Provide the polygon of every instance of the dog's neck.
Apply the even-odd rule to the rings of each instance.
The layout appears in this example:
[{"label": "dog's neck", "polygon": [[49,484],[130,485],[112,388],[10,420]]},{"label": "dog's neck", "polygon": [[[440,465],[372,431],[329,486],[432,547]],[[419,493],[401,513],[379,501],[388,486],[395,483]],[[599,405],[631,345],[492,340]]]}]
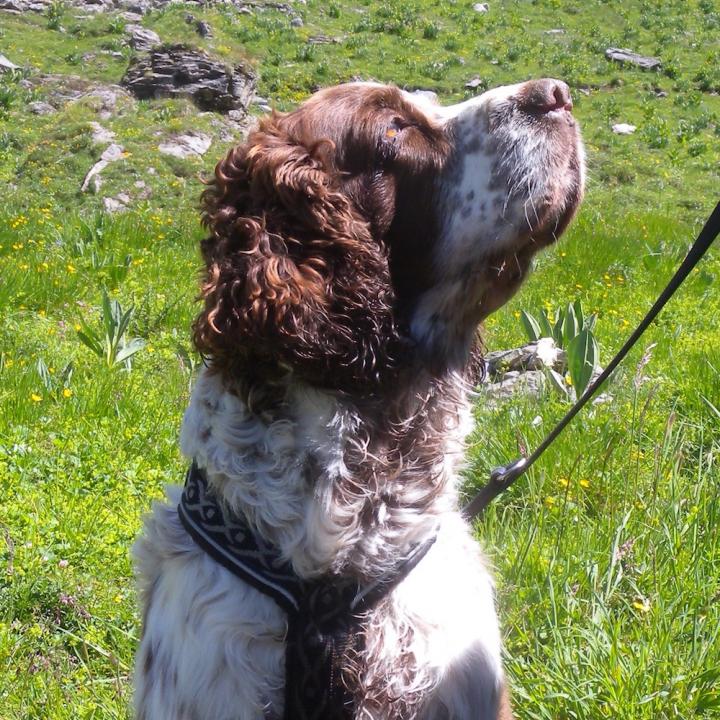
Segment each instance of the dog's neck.
[{"label": "dog's neck", "polygon": [[212,487],[233,511],[243,515],[256,532],[277,546],[304,578],[329,572],[351,574],[368,579],[390,568],[402,550],[434,534],[440,516],[457,508],[456,474],[470,420],[464,380],[454,375],[442,380],[420,377],[389,402],[356,404],[331,392],[290,381],[272,392],[282,398],[263,410],[251,410],[252,402],[243,398],[223,375],[206,367],[197,380],[183,424],[180,443],[184,454],[206,470]]}]

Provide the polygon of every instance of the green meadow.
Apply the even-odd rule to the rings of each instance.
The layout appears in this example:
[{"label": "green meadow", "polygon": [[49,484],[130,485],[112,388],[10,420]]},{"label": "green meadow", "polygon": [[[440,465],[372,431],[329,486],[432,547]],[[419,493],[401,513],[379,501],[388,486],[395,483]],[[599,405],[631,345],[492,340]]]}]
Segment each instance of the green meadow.
[{"label": "green meadow", "polygon": [[[0,52],[22,69],[0,75],[0,678],[0,720],[129,718],[132,658],[140,632],[129,551],[152,500],[161,497],[163,484],[180,482],[185,465],[176,446],[179,426],[198,362],[189,341],[200,267],[198,201],[203,179],[237,138],[223,119],[182,100],[120,101],[109,118],[99,119],[97,105],[87,99],[68,102],[54,114],[37,116],[27,108],[52,92],[43,75],[76,76],[99,84],[119,83],[131,56],[119,12],[91,15],[57,3],[46,14],[0,12]],[[212,38],[200,38],[185,20],[188,8],[177,4],[145,15],[142,22],[166,41],[192,44],[229,63],[242,57],[258,70],[258,94],[284,111],[322,86],[358,78],[392,82],[406,88],[435,90],[442,102],[456,102],[492,87],[535,77],[559,77],[569,82],[587,147],[589,176],[585,203],[566,237],[538,259],[535,272],[518,295],[487,321],[483,336],[490,351],[524,343],[520,311],[555,310],[579,299],[587,313],[594,312],[602,365],[607,363],[661,291],[720,196],[720,2],[716,0],[491,0],[488,13],[476,13],[470,0],[359,0],[293,4],[304,24],[292,27],[288,14],[270,7],[240,14],[230,5],[191,6],[192,15],[211,24]],[[492,506],[475,528],[496,570],[510,681],[518,720],[720,718],[720,250],[713,249],[611,380],[606,401],[583,412],[530,472]],[[541,399],[518,398],[491,407],[479,392],[466,472],[468,496],[483,484],[490,470],[535,447],[569,406],[550,389]],[[105,169],[99,193],[80,191],[82,179],[104,149],[91,140],[91,121],[115,133],[124,155]],[[162,136],[198,130],[214,137],[207,154],[180,160],[157,152]],[[627,48],[662,59],[658,72],[606,60],[607,47]],[[135,340],[135,354],[122,360],[122,341],[108,351],[101,337],[126,313],[125,341]],[[133,197],[126,213],[105,213],[101,199],[124,191]],[[636,125],[632,135],[613,134],[615,122]]]}]

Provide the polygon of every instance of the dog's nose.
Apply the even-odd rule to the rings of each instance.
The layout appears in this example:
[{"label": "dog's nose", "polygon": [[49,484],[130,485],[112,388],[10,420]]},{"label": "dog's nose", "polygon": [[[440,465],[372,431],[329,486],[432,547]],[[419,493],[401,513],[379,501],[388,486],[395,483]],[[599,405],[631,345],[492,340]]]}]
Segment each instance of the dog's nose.
[{"label": "dog's nose", "polygon": [[560,80],[550,79],[543,79],[527,82],[522,88],[518,96],[518,102],[520,109],[530,113],[547,113],[554,110],[572,110],[572,101],[568,85]]}]

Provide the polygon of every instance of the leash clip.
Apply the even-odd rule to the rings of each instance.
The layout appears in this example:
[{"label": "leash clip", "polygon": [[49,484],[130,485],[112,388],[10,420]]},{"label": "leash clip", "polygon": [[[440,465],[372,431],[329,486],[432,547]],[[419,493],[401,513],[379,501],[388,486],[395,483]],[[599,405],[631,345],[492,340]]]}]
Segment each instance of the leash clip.
[{"label": "leash clip", "polygon": [[523,457],[507,465],[497,467],[490,473],[490,481],[493,485],[498,486],[502,491],[510,485],[524,472],[527,463],[527,459]]}]

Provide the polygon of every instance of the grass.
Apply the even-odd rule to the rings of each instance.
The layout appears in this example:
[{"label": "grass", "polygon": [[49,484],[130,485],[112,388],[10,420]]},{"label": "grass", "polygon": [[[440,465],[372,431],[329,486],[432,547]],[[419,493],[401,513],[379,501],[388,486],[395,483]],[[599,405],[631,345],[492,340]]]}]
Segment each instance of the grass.
[{"label": "grass", "polygon": [[[99,119],[91,99],[70,103],[54,115],[38,117],[27,112],[27,102],[46,98],[49,90],[22,82],[40,72],[77,75],[95,82],[118,82],[130,58],[116,14],[82,18],[59,5],[52,15],[1,15],[0,51],[25,70],[0,77],[0,181],[8,186],[0,213],[0,558],[0,719],[128,718],[129,671],[139,629],[128,551],[151,500],[184,471],[175,442],[196,362],[189,345],[198,258],[197,181],[231,142],[219,140],[218,119],[181,101],[121,102],[115,115],[99,122],[114,132],[128,154],[106,169],[100,195],[78,191],[84,175],[103,150],[90,142],[89,123]],[[586,311],[599,313],[595,331],[606,363],[662,289],[715,200],[720,178],[719,3],[712,0],[495,2],[485,15],[463,2],[309,2],[295,6],[305,23],[297,29],[277,10],[239,16],[228,7],[192,8],[193,15],[210,23],[214,37],[201,40],[185,20],[186,8],[172,6],[143,20],[165,40],[191,42],[228,61],[248,58],[259,72],[259,93],[284,110],[318,87],[358,76],[436,90],[445,103],[471,96],[464,83],[479,75],[483,88],[536,76],[558,76],[570,81],[588,147],[590,174],[586,203],[566,239],[539,259],[536,273],[517,297],[487,322],[486,341],[492,350],[522,343],[520,309],[556,308],[580,297]],[[613,379],[610,403],[595,406],[576,420],[525,479],[491,508],[477,529],[497,570],[509,672],[519,719],[671,718],[720,717],[720,558],[718,494],[720,446],[720,257],[716,248],[692,276]],[[467,493],[483,483],[490,469],[538,443],[567,407],[550,393],[539,401],[518,400],[491,409],[479,399],[467,473]],[[125,308],[135,307],[128,336],[146,340],[130,371],[109,367],[78,340],[76,327],[99,327],[103,288]],[[204,159],[171,162],[156,151],[160,136],[195,129],[216,137]],[[663,72],[649,73],[612,64],[603,55],[609,45],[661,56]],[[141,179],[152,193],[120,217],[102,214],[102,197],[133,189]],[[609,128],[616,121],[638,125],[635,135],[615,136]],[[338,42],[312,44],[319,34]]]}]

